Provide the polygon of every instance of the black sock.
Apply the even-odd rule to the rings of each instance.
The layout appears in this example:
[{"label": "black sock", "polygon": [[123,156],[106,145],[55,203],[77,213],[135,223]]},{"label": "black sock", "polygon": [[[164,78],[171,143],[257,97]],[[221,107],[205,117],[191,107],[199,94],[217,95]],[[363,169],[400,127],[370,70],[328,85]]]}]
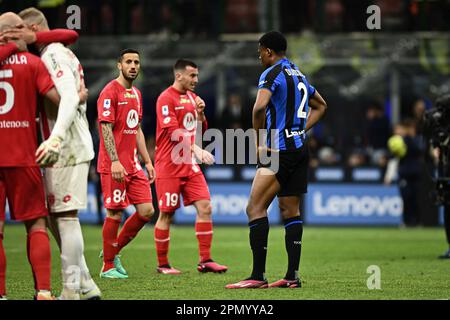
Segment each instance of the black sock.
[{"label": "black sock", "polygon": [[447,241],[449,245],[449,250],[450,248],[450,205],[445,205],[444,208],[444,224],[446,235]]},{"label": "black sock", "polygon": [[288,269],[284,279],[290,280],[298,279],[298,274],[301,252],[301,245],[303,230],[303,221],[300,220],[300,216],[295,217],[284,220],[285,234],[285,244],[288,257]]},{"label": "black sock", "polygon": [[252,274],[250,278],[254,280],[265,280],[265,270],[267,250],[268,237],[269,229],[269,222],[267,217],[256,219],[248,223],[250,230],[249,239],[250,237],[250,244],[253,254],[253,267]]}]

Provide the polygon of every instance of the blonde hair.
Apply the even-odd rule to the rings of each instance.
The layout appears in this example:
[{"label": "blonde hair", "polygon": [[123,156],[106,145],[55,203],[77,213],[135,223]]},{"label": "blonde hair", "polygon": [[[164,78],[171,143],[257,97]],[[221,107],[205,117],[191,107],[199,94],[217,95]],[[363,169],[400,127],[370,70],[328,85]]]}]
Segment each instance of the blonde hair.
[{"label": "blonde hair", "polygon": [[33,7],[31,7],[21,11],[18,15],[23,19],[25,24],[31,25],[36,24],[34,25],[39,25],[43,27],[48,28],[48,23],[46,18],[44,14],[39,10]]}]

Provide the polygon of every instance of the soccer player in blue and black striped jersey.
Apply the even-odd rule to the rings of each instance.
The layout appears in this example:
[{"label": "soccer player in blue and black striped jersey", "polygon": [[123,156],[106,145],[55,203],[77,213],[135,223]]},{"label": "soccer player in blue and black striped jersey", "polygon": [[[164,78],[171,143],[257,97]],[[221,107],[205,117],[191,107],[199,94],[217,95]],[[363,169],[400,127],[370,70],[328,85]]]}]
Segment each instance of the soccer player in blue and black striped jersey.
[{"label": "soccer player in blue and black striped jersey", "polygon": [[[247,210],[250,232],[250,244],[253,255],[253,269],[250,277],[237,283],[226,285],[229,289],[278,287],[289,288],[302,287],[298,272],[300,260],[303,228],[299,210],[302,195],[307,191],[308,150],[306,144],[306,132],[316,124],[324,114],[327,106],[325,101],[314,87],[309,84],[306,78],[296,65],[286,58],[287,42],[284,36],[275,30],[263,35],[259,40],[259,57],[265,70],[260,77],[257,96],[253,109],[253,127],[256,131],[257,140],[258,160],[267,151],[278,156],[278,165],[277,170],[259,163],[253,183]],[[285,276],[280,280],[269,284],[265,276],[265,269],[269,228],[267,210],[275,196],[278,196],[280,211],[284,221],[286,250],[288,255],[288,267]],[[259,130],[264,129],[268,131],[267,141],[259,141]]]}]

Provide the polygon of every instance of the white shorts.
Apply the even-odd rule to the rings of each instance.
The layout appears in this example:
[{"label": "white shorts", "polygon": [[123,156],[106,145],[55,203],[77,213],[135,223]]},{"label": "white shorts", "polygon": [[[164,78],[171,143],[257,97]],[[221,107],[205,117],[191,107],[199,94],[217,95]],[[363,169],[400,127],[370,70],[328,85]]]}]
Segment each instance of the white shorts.
[{"label": "white shorts", "polygon": [[85,209],[87,205],[87,189],[89,168],[90,162],[86,162],[73,166],[61,168],[45,168],[44,178],[46,187],[48,204],[51,213],[66,212],[76,210]]}]

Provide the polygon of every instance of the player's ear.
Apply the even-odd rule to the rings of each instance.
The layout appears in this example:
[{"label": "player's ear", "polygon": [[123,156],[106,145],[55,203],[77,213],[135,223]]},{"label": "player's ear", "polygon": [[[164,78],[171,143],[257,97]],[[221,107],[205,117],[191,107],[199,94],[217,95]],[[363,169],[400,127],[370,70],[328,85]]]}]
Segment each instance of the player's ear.
[{"label": "player's ear", "polygon": [[120,62],[117,62],[117,67],[119,71],[122,71],[122,66]]}]

